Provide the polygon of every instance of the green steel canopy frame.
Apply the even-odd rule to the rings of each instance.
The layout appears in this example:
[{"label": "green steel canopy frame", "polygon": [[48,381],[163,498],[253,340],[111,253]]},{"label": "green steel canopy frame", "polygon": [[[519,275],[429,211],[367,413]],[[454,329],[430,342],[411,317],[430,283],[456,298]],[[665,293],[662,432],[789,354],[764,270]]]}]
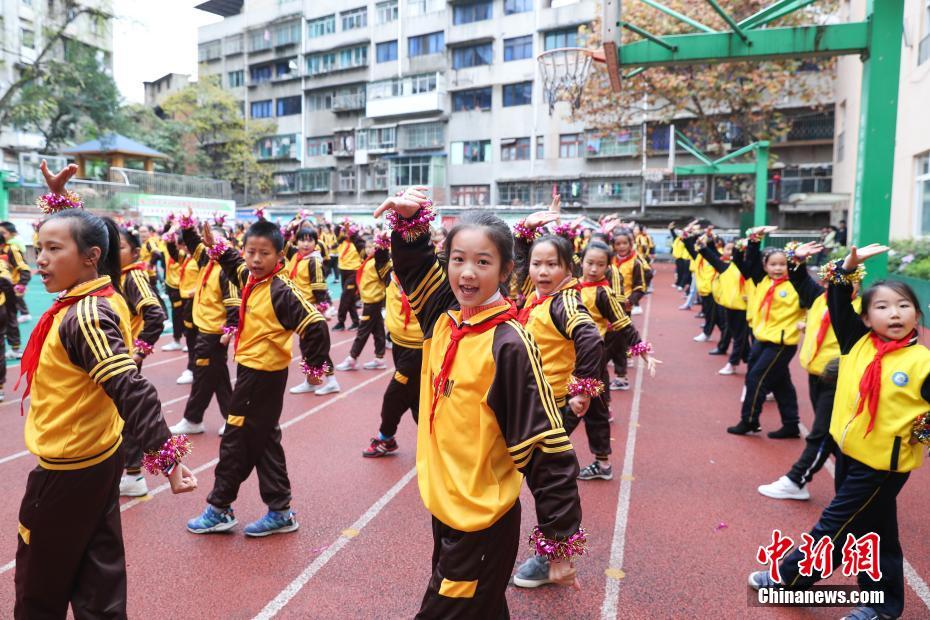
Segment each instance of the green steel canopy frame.
[{"label": "green steel canopy frame", "polygon": [[[852,227],[852,244],[888,243],[898,96],[898,87],[904,2],[897,0],[866,0],[866,21],[822,26],[764,27],[771,22],[812,4],[816,0],[779,0],[738,23],[714,0],[705,0],[730,28],[726,31],[717,31],[654,0],[640,1],[690,26],[697,32],[674,35],[656,35],[620,20],[615,24],[645,38],[626,45],[605,38],[605,56],[612,87],[616,91],[620,89],[622,79],[631,77],[653,66],[677,66],[731,62],[747,62],[786,58],[824,57],[857,54],[863,59],[860,126]],[[756,174],[757,180],[754,224],[764,225],[768,143],[756,143],[713,162],[704,157],[702,166],[675,168],[678,174],[702,174],[696,170],[717,170],[724,161],[755,149],[757,156],[756,164],[723,164],[746,167],[742,174]],[[870,280],[886,277],[887,257],[869,261]],[[738,174],[732,169],[723,169],[724,173]]]}]

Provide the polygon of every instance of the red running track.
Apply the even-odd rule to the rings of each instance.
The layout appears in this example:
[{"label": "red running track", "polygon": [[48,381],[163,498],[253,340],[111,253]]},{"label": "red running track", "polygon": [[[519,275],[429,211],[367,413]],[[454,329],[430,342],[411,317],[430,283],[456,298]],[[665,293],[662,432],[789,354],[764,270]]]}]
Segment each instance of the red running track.
[{"label": "red running track", "polygon": [[[748,606],[747,574],[756,568],[755,553],[776,527],[795,538],[809,529],[832,496],[832,479],[826,469],[812,482],[809,502],[783,502],[762,497],[754,488],[785,473],[802,448],[802,441],[729,436],[724,428],[737,421],[742,375],[723,377],[716,374],[721,358],[706,356],[710,346],[692,342],[700,322],[678,309],[680,295],[669,287],[671,272],[662,266],[638,324],[664,362],[655,378],[632,374],[633,391],[613,394],[614,481],[579,482],[591,551],[579,564],[581,591],[550,586],[528,591],[510,587],[508,598],[513,618],[677,618],[706,616],[725,618],[835,618],[842,609],[764,609]],[[122,504],[131,617],[224,618],[410,618],[416,613],[430,573],[430,520],[419,499],[413,468],[415,430],[408,416],[401,423],[398,454],[383,459],[365,460],[359,454],[378,427],[381,398],[391,370],[338,373],[343,393],[326,397],[286,395],[283,417],[285,447],[301,529],[294,534],[251,540],[238,529],[226,535],[195,536],[185,532],[185,521],[200,512],[210,488],[219,441],[215,433],[220,419],[214,403],[205,415],[209,433],[195,437],[195,451],[187,461],[198,473],[200,488],[191,495],[172,496],[159,479],[149,477],[150,496]],[[905,554],[910,566],[905,618],[930,617],[930,558],[921,542],[930,535],[930,499],[919,491],[930,481],[926,469],[915,472],[899,498],[899,517]],[[0,414],[0,489],[9,498],[0,509],[0,519],[14,532],[18,505],[33,458],[23,454],[22,423],[17,403],[4,403]],[[190,388],[173,383],[183,366],[183,355],[158,353],[144,371],[158,386],[169,422],[178,420]],[[12,610],[15,535],[0,540],[0,609]],[[234,508],[241,523],[264,513],[253,476],[244,486]],[[804,423],[812,421],[804,372],[794,367]],[[339,361],[347,354],[352,333],[333,333],[333,359]],[[523,490],[523,531],[528,534],[536,518],[530,493]],[[582,428],[573,435],[582,466],[592,459]],[[768,404],[761,420],[766,431],[779,426],[774,404]]]}]

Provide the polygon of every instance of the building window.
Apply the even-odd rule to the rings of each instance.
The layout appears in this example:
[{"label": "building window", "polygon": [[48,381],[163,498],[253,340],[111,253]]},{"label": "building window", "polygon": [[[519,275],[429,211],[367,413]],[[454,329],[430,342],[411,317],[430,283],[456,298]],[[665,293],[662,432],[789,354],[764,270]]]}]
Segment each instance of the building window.
[{"label": "building window", "polygon": [[375,100],[436,91],[437,87],[436,73],[415,75],[403,78],[397,78],[369,83],[367,89],[368,100]]},{"label": "building window", "polygon": [[532,87],[533,83],[530,81],[511,84],[507,84],[502,86],[503,104],[504,107],[523,105],[528,105],[532,103]]},{"label": "building window", "polygon": [[343,12],[340,13],[343,32],[344,31],[366,27],[367,25],[367,7],[363,7]]},{"label": "building window", "polygon": [[397,60],[398,56],[398,50],[397,41],[393,40],[376,44],[376,59],[378,63],[393,61]]},{"label": "building window", "polygon": [[430,185],[430,169],[431,157],[403,157],[394,159],[390,161],[390,173],[391,185],[394,187],[407,187],[413,185]]},{"label": "building window", "polygon": [[274,42],[275,46],[282,46],[296,44],[300,42],[300,21],[294,21],[288,23],[277,25],[274,30]]},{"label": "building window", "polygon": [[242,35],[236,35],[225,39],[224,44],[224,52],[227,56],[242,53],[243,49],[243,39]]},{"label": "building window", "polygon": [[492,2],[489,0],[478,0],[480,1],[463,4],[457,4],[453,5],[453,22],[455,25],[464,24],[491,19],[492,15]]},{"label": "building window", "polygon": [[917,198],[919,218],[919,235],[924,236],[930,236],[930,154],[925,154],[917,158],[916,190],[915,194]]},{"label": "building window", "polygon": [[396,145],[396,127],[391,126],[389,127],[376,127],[357,130],[356,135],[356,145],[359,150],[380,151],[391,151],[395,149]]},{"label": "building window", "polygon": [[321,137],[312,137],[307,139],[307,156],[312,157],[331,155],[333,154],[333,136],[325,136]]},{"label": "building window", "polygon": [[272,34],[270,29],[265,28],[260,30],[253,31],[248,34],[249,38],[249,51],[253,52],[265,50],[272,48]]},{"label": "building window", "polygon": [[501,139],[501,161],[509,161],[530,160],[530,137],[523,138]]},{"label": "building window", "polygon": [[474,141],[452,142],[450,146],[451,164],[455,165],[466,164],[483,163],[491,161],[491,140],[476,140]]},{"label": "building window", "polygon": [[277,99],[277,116],[283,116],[296,115],[301,113],[301,103],[302,97],[298,95]]},{"label": "building window", "polygon": [[329,192],[331,181],[331,169],[307,169],[298,171],[297,176],[297,181],[299,192]]},{"label": "building window", "polygon": [[522,206],[531,204],[530,200],[531,188],[529,183],[498,183],[499,204],[507,206]]},{"label": "building window", "polygon": [[641,195],[641,181],[638,177],[630,179],[603,179],[589,182],[589,203],[593,205],[639,205]]},{"label": "building window", "polygon": [[376,20],[378,24],[383,24],[393,22],[398,19],[398,0],[387,0],[376,4]]},{"label": "building window", "polygon": [[336,29],[335,15],[334,14],[308,21],[308,38],[315,38],[335,33]]},{"label": "building window", "polygon": [[337,89],[333,103],[333,109],[342,111],[364,109],[366,100],[365,84],[358,84]]},{"label": "building window", "polygon": [[533,0],[504,0],[504,11],[505,15],[509,15],[519,13],[529,12],[533,10]]},{"label": "building window", "polygon": [[198,45],[198,61],[203,62],[218,59],[222,56],[222,43],[220,40]]},{"label": "building window", "polygon": [[417,123],[419,124],[406,125],[402,127],[403,136],[403,140],[402,144],[404,149],[412,149],[441,148],[444,144],[444,127],[443,123]]},{"label": "building window", "polygon": [[288,172],[274,173],[273,176],[273,182],[274,192],[277,194],[296,193],[297,189],[297,173],[293,171]]},{"label": "building window", "polygon": [[444,49],[444,32],[441,31],[408,38],[408,55],[411,57],[433,54],[442,53]]},{"label": "building window", "polygon": [[564,29],[551,31],[545,33],[544,42],[544,49],[548,50],[567,47],[578,47],[578,27]]},{"label": "building window", "polygon": [[641,130],[637,128],[626,128],[613,132],[598,132],[592,131],[587,133],[586,138],[585,156],[590,158],[634,156],[641,152]]},{"label": "building window", "polygon": [[559,158],[576,158],[582,156],[583,140],[582,134],[561,134],[559,138]]},{"label": "building window", "polygon": [[382,191],[388,189],[388,174],[389,170],[387,162],[378,160],[372,162],[368,168],[365,178],[365,191]]},{"label": "building window", "polygon": [[930,60],[930,0],[922,0],[923,9],[921,18],[922,22],[922,37],[919,43],[918,50],[918,65],[921,65],[928,60]]},{"label": "building window", "polygon": [[408,8],[407,12],[409,17],[423,15],[442,10],[445,8],[445,0],[408,0],[407,4]]},{"label": "building window", "polygon": [[228,87],[232,88],[239,87],[243,86],[245,82],[244,74],[244,70],[238,70],[229,72],[227,77]]},{"label": "building window", "polygon": [[273,76],[273,65],[267,65],[263,66],[250,68],[250,82],[253,84],[259,84],[270,81]]},{"label": "building window", "polygon": [[312,92],[307,95],[307,106],[310,111],[329,110],[333,108],[333,93],[330,91],[324,91],[320,92]]},{"label": "building window", "polygon": [[343,155],[348,156],[354,154],[355,148],[355,139],[354,132],[350,130],[346,132],[338,133],[334,137],[335,142],[334,146],[335,152],[339,155]]},{"label": "building window", "polygon": [[294,133],[287,135],[271,136],[260,139],[256,146],[256,152],[258,160],[274,160],[297,159],[297,137]]},{"label": "building window", "polygon": [[478,44],[454,48],[452,52],[453,69],[459,69],[492,64],[493,52],[491,43]]},{"label": "building window", "polygon": [[253,118],[270,118],[273,116],[272,111],[272,100],[264,100],[260,101],[251,102],[251,112],[250,116]]},{"label": "building window", "polygon": [[544,155],[545,149],[544,147],[545,143],[545,136],[536,136],[536,159],[544,159]]},{"label": "building window", "polygon": [[487,206],[490,202],[490,185],[479,185],[473,186],[469,186],[452,186],[451,191],[452,197],[451,204],[457,206],[464,207]]},{"label": "building window", "polygon": [[299,77],[298,66],[298,62],[296,58],[290,59],[292,60],[279,61],[275,63],[275,78],[280,79],[294,78]]},{"label": "building window", "polygon": [[491,106],[492,92],[491,87],[485,87],[454,92],[452,96],[453,98],[453,111],[486,110],[490,110]]},{"label": "building window", "polygon": [[354,192],[356,189],[356,169],[353,167],[338,170],[337,176],[338,180],[337,191],[344,192]]},{"label": "building window", "polygon": [[314,54],[307,56],[307,74],[311,76],[329,73],[335,71],[367,66],[368,62],[368,45],[362,45],[335,51]]},{"label": "building window", "polygon": [[533,47],[532,35],[526,35],[526,36],[504,39],[504,62],[524,59],[528,59],[532,57]]}]

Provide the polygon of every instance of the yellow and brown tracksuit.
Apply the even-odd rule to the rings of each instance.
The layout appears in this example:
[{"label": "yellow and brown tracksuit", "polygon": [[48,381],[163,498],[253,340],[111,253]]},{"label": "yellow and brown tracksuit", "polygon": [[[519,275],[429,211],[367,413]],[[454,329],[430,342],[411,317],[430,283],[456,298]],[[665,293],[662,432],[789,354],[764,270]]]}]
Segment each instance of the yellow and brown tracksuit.
[{"label": "yellow and brown tracksuit", "polygon": [[674,231],[670,231],[674,237],[671,248],[672,255],[675,261],[676,271],[676,279],[675,283],[677,287],[684,288],[690,283],[690,278],[689,267],[690,257],[685,247],[682,238]]},{"label": "yellow and brown tracksuit", "polygon": [[415,423],[418,423],[423,341],[423,332],[396,275],[392,275],[386,293],[386,310],[385,325],[393,343],[392,356],[395,368],[395,372],[386,390],[382,401],[380,433],[385,437],[393,437],[396,433],[401,417],[407,409],[411,410]]},{"label": "yellow and brown tracksuit", "polygon": [[702,329],[703,334],[708,337],[712,335],[714,327],[718,328],[721,340],[718,344],[718,350],[726,350],[719,344],[724,343],[729,347],[727,328],[726,313],[718,307],[713,294],[715,282],[718,276],[718,271],[705,256],[698,251],[697,245],[698,237],[692,236],[684,240],[686,251],[693,257],[695,280],[698,294],[701,301],[701,310],[704,316],[704,323]]},{"label": "yellow and brown tracksuit", "polygon": [[[181,315],[182,321],[179,328],[176,322],[173,328],[176,333],[183,333],[188,350],[188,360],[187,369],[193,372],[195,368],[195,354],[196,332],[193,320],[193,301],[200,280],[199,267],[200,256],[190,248],[182,254],[174,243],[167,243],[166,248],[172,261],[177,264],[178,289],[178,295],[181,301]],[[169,265],[170,270],[173,265]]]},{"label": "yellow and brown tracksuit", "polygon": [[563,540],[578,531],[582,519],[577,487],[578,465],[551,388],[545,378],[538,346],[517,320],[508,320],[480,333],[468,333],[462,337],[443,392],[434,395],[433,380],[440,372],[455,329],[465,325],[480,326],[509,310],[509,306],[489,307],[464,321],[446,276],[426,232],[409,244],[396,232],[391,236],[394,267],[424,333],[417,457],[418,484],[422,500],[433,517],[434,546],[431,578],[417,618],[506,618],[505,592],[520,542],[520,492],[524,476],[534,493],[540,530],[547,538]]},{"label": "yellow and brown tracksuit", "polygon": [[236,345],[237,378],[222,440],[213,489],[207,499],[210,504],[222,510],[230,506],[236,498],[241,484],[256,470],[262,501],[272,510],[285,510],[290,506],[291,491],[281,439],[280,419],[291,356],[293,334],[297,334],[303,360],[310,366],[333,365],[329,356],[330,338],[325,319],[279,268],[277,272],[262,280],[252,282],[244,261],[236,250],[228,249],[218,260],[228,278],[242,290],[239,327]]},{"label": "yellow and brown tracksuit", "polygon": [[747,279],[732,260],[726,262],[713,244],[708,244],[699,250],[700,257],[716,271],[715,276],[712,280],[712,295],[714,303],[715,324],[720,325],[719,319],[722,317],[721,337],[717,347],[718,351],[725,351],[732,345],[728,361],[734,367],[743,362],[748,362],[749,352],[749,328],[746,318],[748,291]]},{"label": "yellow and brown tracksuit", "polygon": [[292,245],[288,251],[289,255],[285,264],[285,272],[303,294],[317,306],[322,303],[330,303],[330,298],[324,274],[324,270],[322,257],[317,250],[307,255],[301,255]]},{"label": "yellow and brown tracksuit", "polygon": [[167,250],[163,241],[158,236],[153,233],[149,237],[142,245],[140,249],[140,262],[144,263],[146,267],[151,289],[154,291],[156,299],[163,310],[167,313],[167,309],[159,293],[158,281],[159,281],[157,264],[161,262],[165,267]]},{"label": "yellow and brown tracksuit", "polygon": [[375,357],[384,358],[386,344],[384,320],[382,313],[385,304],[386,288],[391,272],[390,254],[388,249],[377,249],[372,256],[365,259],[356,274],[356,280],[361,300],[363,305],[359,328],[350,350],[350,356],[355,359],[359,357],[370,335],[374,338]]},{"label": "yellow and brown tracksuit", "polygon": [[336,236],[332,233],[321,230],[319,234],[319,242],[318,244],[322,259],[324,282],[330,271],[335,272],[336,268],[336,258],[337,254],[335,249],[338,243]]},{"label": "yellow and brown tracksuit", "polygon": [[[18,246],[12,243],[4,243],[0,248],[0,260],[4,260],[8,265],[13,285],[26,287],[31,278],[31,270]],[[16,312],[6,324],[6,339],[8,344],[15,349],[21,349],[21,337],[17,314],[28,314],[29,310],[25,303],[24,293],[14,292],[16,307]]]},{"label": "yellow and brown tracksuit", "polygon": [[217,262],[210,259],[200,237],[193,228],[184,228],[182,232],[186,246],[194,249],[194,255],[198,257],[198,263],[200,280],[193,298],[193,317],[195,337],[193,381],[189,398],[186,404],[183,417],[194,424],[202,423],[206,410],[215,394],[220,412],[224,419],[227,417],[232,396],[232,387],[227,362],[228,343],[221,342],[225,328],[238,326],[238,313],[240,302],[239,289],[229,279]]},{"label": "yellow and brown tracksuit", "polygon": [[339,325],[344,325],[347,314],[352,320],[354,326],[358,326],[359,322],[358,314],[355,306],[359,293],[357,289],[356,273],[362,264],[362,256],[365,250],[365,242],[359,235],[355,235],[350,238],[343,234],[339,238],[339,242],[336,249],[338,259],[337,264],[341,279],[342,290],[338,309],[337,320]]},{"label": "yellow and brown tracksuit", "polygon": [[180,343],[184,331],[183,326],[184,303],[180,294],[180,270],[187,256],[186,250],[178,250],[177,246],[166,242],[165,269],[165,288],[171,306],[170,313],[173,330],[173,338]]},{"label": "yellow and brown tracksuit", "polygon": [[[146,451],[157,451],[170,436],[154,386],[140,375],[126,345],[130,337],[129,316],[115,310],[118,293],[107,297],[85,297],[57,312],[45,341],[31,387],[31,398],[25,429],[26,448],[38,457],[38,466],[30,472],[19,513],[19,532],[15,577],[16,599],[14,618],[65,618],[69,602],[76,618],[126,618],[126,576],[119,507],[119,481],[123,470],[120,446],[124,425]],[[104,277],[81,284],[65,294],[71,298],[83,296],[110,285],[110,278]]]},{"label": "yellow and brown tracksuit", "polygon": [[[13,285],[12,276],[8,263],[0,257],[0,360],[4,360],[6,352],[6,340],[5,336],[10,322],[16,323],[17,309],[17,298]],[[0,391],[5,386],[7,375],[6,363],[1,363],[0,368]]]}]

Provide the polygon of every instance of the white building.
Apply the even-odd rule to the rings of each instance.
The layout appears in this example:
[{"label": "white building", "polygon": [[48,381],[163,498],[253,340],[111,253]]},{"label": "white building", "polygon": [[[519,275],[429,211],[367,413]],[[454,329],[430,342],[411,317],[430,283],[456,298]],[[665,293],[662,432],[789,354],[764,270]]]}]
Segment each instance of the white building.
[{"label": "white building", "polygon": [[169,73],[153,81],[144,81],[145,104],[147,108],[160,109],[161,104],[172,94],[186,88],[190,83],[190,76],[186,74]]}]

